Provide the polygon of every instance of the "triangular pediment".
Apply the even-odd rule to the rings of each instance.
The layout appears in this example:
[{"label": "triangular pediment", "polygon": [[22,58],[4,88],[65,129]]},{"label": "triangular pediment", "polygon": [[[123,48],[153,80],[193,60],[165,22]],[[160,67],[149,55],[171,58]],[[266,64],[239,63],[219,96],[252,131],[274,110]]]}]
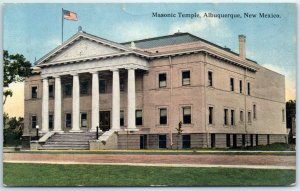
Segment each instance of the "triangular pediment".
[{"label": "triangular pediment", "polygon": [[91,57],[99,57],[107,55],[112,55],[120,53],[120,54],[126,52],[130,52],[131,50],[124,46],[120,44],[90,35],[89,34],[81,33],[74,36],[63,44],[52,51],[46,55],[37,62],[38,65],[46,62],[49,63],[54,63],[67,61],[72,60],[76,60],[85,59]]}]

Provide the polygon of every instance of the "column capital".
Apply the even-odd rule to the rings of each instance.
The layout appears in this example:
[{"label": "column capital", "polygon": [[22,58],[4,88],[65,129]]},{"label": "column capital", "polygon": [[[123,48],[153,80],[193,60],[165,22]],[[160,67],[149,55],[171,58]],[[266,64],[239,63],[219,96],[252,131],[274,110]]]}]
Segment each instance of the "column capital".
[{"label": "column capital", "polygon": [[119,70],[119,68],[113,68],[109,70],[113,72],[118,72]]},{"label": "column capital", "polygon": [[60,75],[53,75],[53,78],[60,78]]},{"label": "column capital", "polygon": [[88,73],[95,74],[99,74],[99,71],[92,71]]},{"label": "column capital", "polygon": [[41,80],[48,80],[48,76],[41,76]]},{"label": "column capital", "polygon": [[69,74],[73,76],[78,76],[79,74],[80,73],[73,72]]}]

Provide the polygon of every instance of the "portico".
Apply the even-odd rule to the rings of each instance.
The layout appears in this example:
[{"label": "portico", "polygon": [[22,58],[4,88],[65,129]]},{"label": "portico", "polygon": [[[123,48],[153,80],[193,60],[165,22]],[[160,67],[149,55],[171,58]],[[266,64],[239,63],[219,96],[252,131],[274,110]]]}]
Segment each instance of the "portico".
[{"label": "portico", "polygon": [[[80,105],[81,100],[80,93],[80,80],[83,75],[89,75],[91,80],[91,122],[88,131],[95,132],[97,126],[101,125],[99,119],[99,112],[101,109],[99,90],[99,75],[102,73],[110,73],[112,77],[112,91],[111,98],[112,102],[111,107],[112,118],[111,122],[112,124],[111,129],[115,131],[120,131],[120,70],[125,71],[128,77],[127,82],[128,87],[127,96],[127,128],[131,131],[137,130],[135,123],[136,96],[135,87],[135,74],[136,70],[148,70],[148,61],[141,55],[137,55],[130,49],[104,41],[101,39],[96,39],[84,33],[79,33],[72,40],[72,38],[51,54],[45,56],[41,61],[39,65],[41,69],[42,85],[43,94],[42,99],[42,132],[45,133],[49,132],[49,79],[54,78],[55,93],[54,104],[54,127],[52,132],[63,133],[62,122],[62,113],[64,105],[62,101],[62,78],[67,76],[72,78],[72,124],[69,132],[82,132],[80,121],[80,114],[81,110]],[[90,50],[86,52],[80,51],[78,56],[76,49],[82,50],[82,46],[95,46],[97,43],[98,52],[98,56],[87,55],[91,53]]]}]

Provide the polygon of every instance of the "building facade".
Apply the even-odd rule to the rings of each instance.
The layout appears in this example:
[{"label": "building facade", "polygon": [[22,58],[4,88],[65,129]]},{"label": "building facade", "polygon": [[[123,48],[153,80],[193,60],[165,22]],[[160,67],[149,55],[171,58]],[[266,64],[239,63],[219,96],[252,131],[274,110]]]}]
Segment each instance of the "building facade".
[{"label": "building facade", "polygon": [[[35,74],[25,81],[25,123],[24,136],[35,136],[37,124],[42,136],[68,133],[95,132],[98,125],[105,133],[98,139],[90,142],[90,149],[101,149],[103,141],[113,145],[108,148],[131,149],[188,148],[254,146],[286,141],[287,134],[285,120],[285,80],[284,76],[261,66],[254,61],[246,58],[246,36],[239,35],[239,54],[232,52],[229,48],[224,48],[188,33],[176,33],[171,35],[122,43],[117,43],[91,35],[80,30],[71,38],[36,62],[35,68]],[[178,135],[177,130],[179,122],[182,122],[182,134]]]}]

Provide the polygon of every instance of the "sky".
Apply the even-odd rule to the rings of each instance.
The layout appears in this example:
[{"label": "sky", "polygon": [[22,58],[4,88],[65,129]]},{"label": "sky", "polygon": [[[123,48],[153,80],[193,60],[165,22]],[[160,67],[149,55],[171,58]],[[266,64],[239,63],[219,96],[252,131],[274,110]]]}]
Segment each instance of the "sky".
[{"label": "sky", "polygon": [[[66,40],[77,32],[78,26],[82,26],[83,30],[91,34],[110,40],[117,42],[124,42],[165,35],[169,35],[178,31],[183,32],[188,32],[221,46],[230,48],[233,52],[238,52],[238,35],[242,34],[246,36],[246,53],[247,57],[258,62],[259,64],[286,76],[286,100],[292,99],[296,99],[296,41],[297,37],[296,12],[296,6],[292,4],[228,4],[212,3],[210,4],[6,4],[3,10],[4,14],[3,19],[3,48],[13,54],[18,53],[23,54],[27,59],[33,63],[56,47],[61,44],[62,18],[62,8],[71,11],[76,12],[78,16],[78,22],[64,20],[64,40]],[[202,16],[205,13],[228,14],[239,14],[250,13],[254,14],[265,13],[272,13],[280,15],[280,18],[273,19],[261,18],[241,18],[237,19],[225,18],[178,18],[178,12],[187,13],[197,13]],[[165,13],[175,13],[177,18],[158,18],[152,17],[152,12]],[[11,101],[20,97],[14,96],[3,109],[8,110]],[[25,91],[19,85],[15,91]],[[20,106],[21,110],[25,106]]]}]

